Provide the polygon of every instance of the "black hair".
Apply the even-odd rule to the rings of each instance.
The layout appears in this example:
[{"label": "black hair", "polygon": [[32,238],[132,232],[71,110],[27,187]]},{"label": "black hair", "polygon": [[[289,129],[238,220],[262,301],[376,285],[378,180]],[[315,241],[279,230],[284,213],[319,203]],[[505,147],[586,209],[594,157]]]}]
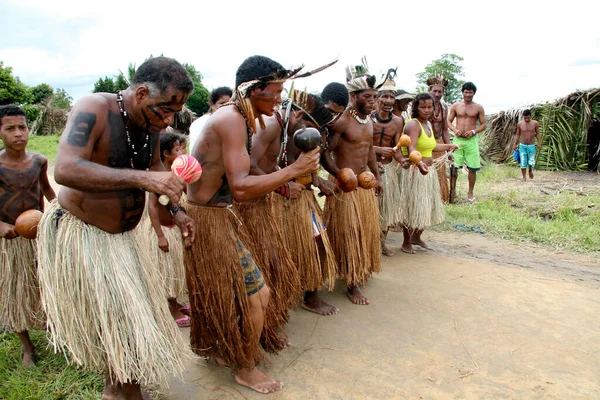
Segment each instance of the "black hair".
[{"label": "black hair", "polygon": [[433,97],[428,93],[421,93],[417,95],[416,95],[412,102],[411,109],[411,118],[417,118],[418,116],[418,107],[419,105],[422,101],[431,100],[433,101]]},{"label": "black hair", "polygon": [[177,91],[181,91],[187,93],[191,93],[194,88],[193,82],[188,72],[184,66],[174,59],[160,56],[162,57],[153,57],[147,60],[137,68],[135,75],[132,82],[132,86],[145,83],[149,83],[155,86],[162,95],[170,86]]},{"label": "black hair", "polygon": [[307,121],[311,121],[311,117],[318,123],[319,127],[322,127],[329,123],[332,119],[332,115],[330,110],[326,107],[322,99],[319,95],[315,94],[311,94],[309,95],[315,99],[315,105],[312,112],[309,113],[310,117],[304,114],[302,118]]},{"label": "black hair", "polygon": [[463,92],[466,90],[472,90],[475,94],[478,88],[471,82],[467,82],[462,85],[461,92]]},{"label": "black hair", "polygon": [[[235,88],[239,87],[240,84],[254,80],[271,74],[277,71],[285,70],[283,66],[275,61],[265,56],[256,55],[246,58],[238,68],[236,72],[236,77]],[[264,89],[268,84],[268,82],[257,85],[260,89]]]},{"label": "black hair", "polygon": [[180,136],[178,133],[170,132],[164,132],[160,134],[160,153],[161,161],[164,160],[164,151],[170,152],[173,148],[180,140]]},{"label": "black hair", "polygon": [[231,97],[233,93],[231,88],[223,86],[224,87],[219,87],[213,90],[210,94],[210,103],[214,105],[221,97],[226,96]]},{"label": "black hair", "polygon": [[523,114],[524,118],[526,116],[531,116],[531,111],[530,109],[525,109],[527,110],[524,110]]},{"label": "black hair", "polygon": [[2,119],[6,116],[22,116],[26,118],[27,118],[27,115],[25,110],[17,105],[13,104],[9,104],[9,105],[0,106],[0,127],[2,124]]},{"label": "black hair", "polygon": [[346,86],[340,83],[336,82],[331,82],[324,88],[321,94],[321,100],[327,105],[330,101],[336,104],[345,108],[347,107],[349,100],[349,94]]}]

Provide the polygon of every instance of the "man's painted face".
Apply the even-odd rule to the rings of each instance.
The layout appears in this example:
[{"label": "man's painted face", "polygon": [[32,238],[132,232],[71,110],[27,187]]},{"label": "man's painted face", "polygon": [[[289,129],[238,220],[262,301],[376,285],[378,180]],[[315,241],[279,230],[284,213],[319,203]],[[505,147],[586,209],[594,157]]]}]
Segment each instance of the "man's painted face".
[{"label": "man's painted face", "polygon": [[418,114],[421,119],[429,120],[431,117],[433,113],[433,100],[432,100],[426,99],[428,100],[421,100],[417,108],[418,110]]},{"label": "man's painted face", "polygon": [[388,113],[392,112],[394,106],[395,100],[395,93],[390,91],[380,92],[377,102],[378,109],[380,112],[383,111]]},{"label": "man's painted face", "polygon": [[28,128],[25,116],[4,116],[2,119],[0,129],[0,137],[6,147],[16,150],[23,150],[26,148],[28,140]]},{"label": "man's painted face", "polygon": [[141,112],[145,123],[145,130],[152,133],[158,133],[174,123],[174,115],[182,109],[190,93],[181,92],[169,87],[161,94],[155,97],[146,96],[142,98],[139,104],[141,108]]},{"label": "man's painted face", "polygon": [[346,108],[330,100],[325,106],[330,112],[332,116],[332,120],[330,121],[328,125],[332,125],[343,113],[345,109]]},{"label": "man's painted face", "polygon": [[211,105],[211,109],[213,113],[222,106],[228,102],[229,102],[231,97],[227,95],[223,95],[218,99],[216,103]]},{"label": "man's painted face", "polygon": [[465,90],[462,92],[463,98],[466,101],[472,101],[473,98],[475,94],[476,93],[472,90]]},{"label": "man's painted face", "polygon": [[444,89],[443,86],[439,85],[433,85],[429,92],[432,96],[434,98],[434,102],[438,103],[442,98],[444,93]]},{"label": "man's painted face", "polygon": [[268,116],[272,116],[278,109],[282,102],[281,98],[281,94],[283,90],[283,83],[270,83],[262,90],[256,88],[251,91],[250,97],[253,107],[261,114]]},{"label": "man's painted face", "polygon": [[356,109],[362,114],[367,115],[371,114],[375,107],[375,102],[377,93],[375,89],[368,89],[362,91],[358,94],[353,93],[352,96],[353,96]]}]

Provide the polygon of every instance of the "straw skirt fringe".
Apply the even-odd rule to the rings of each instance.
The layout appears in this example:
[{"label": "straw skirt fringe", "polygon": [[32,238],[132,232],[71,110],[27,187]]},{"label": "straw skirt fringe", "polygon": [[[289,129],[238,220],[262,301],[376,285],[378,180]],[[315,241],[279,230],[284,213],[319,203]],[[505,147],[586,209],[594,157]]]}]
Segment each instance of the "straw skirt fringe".
[{"label": "straw skirt fringe", "polygon": [[[446,170],[446,165],[445,161],[440,163],[435,163],[437,172],[439,185],[440,189],[440,195],[443,203],[448,205],[449,201],[449,184],[447,175]],[[433,158],[436,159],[444,156],[445,152],[443,151],[439,152],[433,151]],[[443,144],[443,140],[441,138],[437,138],[436,141],[439,144]]]},{"label": "straw skirt fringe", "polygon": [[139,250],[136,231],[130,231],[118,234],[111,234],[84,222],[66,211],[59,219],[60,206],[57,201],[52,201],[39,224],[38,233],[39,274],[42,303],[45,310],[54,348],[63,352],[75,363],[98,372],[107,370],[120,382],[136,381],[143,385],[154,383],[166,385],[168,378],[174,375],[182,376],[184,358],[191,354],[168,310],[162,284],[154,268],[147,268],[150,262]]},{"label": "straw skirt fringe", "polygon": [[373,272],[380,272],[381,268],[380,261],[381,252],[380,235],[379,212],[374,191],[359,188],[351,192],[344,192],[327,198],[325,204],[325,223],[338,265],[338,276],[345,281],[347,285],[361,285],[365,284]]},{"label": "straw skirt fringe", "polygon": [[162,231],[169,245],[169,252],[164,252],[158,246],[158,237],[152,225],[150,218],[144,218],[138,229],[140,243],[143,250],[148,252],[149,259],[152,261],[152,265],[158,269],[158,273],[162,278],[165,289],[166,298],[175,298],[183,296],[187,293],[187,288],[185,280],[184,251],[184,247],[180,229],[177,226],[169,227],[162,226]]},{"label": "straw skirt fringe", "polygon": [[[329,290],[333,290],[337,273],[337,266],[335,256],[323,220],[323,213],[312,190],[302,190],[300,198],[291,200],[279,195],[273,196],[272,201],[276,217],[281,224],[282,232],[293,261],[299,272],[302,291],[317,291],[326,283]],[[319,232],[320,236],[315,237],[315,229]]]},{"label": "straw skirt fringe", "polygon": [[35,240],[31,240],[20,237],[12,239],[0,238],[0,327],[18,332],[33,329],[39,329],[43,324],[44,316],[40,302],[39,288],[35,255]]},{"label": "straw skirt fringe", "polygon": [[401,189],[401,201],[404,206],[405,213],[402,217],[403,224],[411,230],[422,230],[430,226],[439,224],[445,220],[444,207],[440,195],[440,191],[436,168],[433,166],[429,167],[429,173],[423,176],[416,167],[412,166],[406,169],[402,169],[400,184]]},{"label": "straw skirt fringe", "polygon": [[[249,303],[245,283],[243,269],[238,252],[237,243],[244,228],[240,220],[230,207],[207,207],[185,203],[188,214],[195,222],[197,227],[195,240],[191,247],[185,249],[184,256],[191,311],[192,316],[191,321],[190,339],[192,350],[198,354],[213,357],[220,357],[235,369],[252,368],[265,357],[259,345],[253,341],[255,334],[249,311]],[[252,358],[247,357],[247,351],[252,351]]]},{"label": "straw skirt fringe", "polygon": [[382,177],[384,188],[383,194],[378,199],[380,218],[381,231],[385,231],[388,227],[396,225],[400,220],[402,214],[400,198],[400,189],[397,172],[397,163],[394,161],[384,165],[384,171]]}]

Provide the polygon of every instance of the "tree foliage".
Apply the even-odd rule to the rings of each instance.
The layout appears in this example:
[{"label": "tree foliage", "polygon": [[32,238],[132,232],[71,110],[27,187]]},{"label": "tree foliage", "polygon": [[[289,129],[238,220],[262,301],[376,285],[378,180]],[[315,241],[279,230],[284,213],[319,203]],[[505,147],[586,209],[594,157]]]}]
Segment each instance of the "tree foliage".
[{"label": "tree foliage", "polygon": [[31,94],[29,88],[23,83],[22,83],[18,77],[13,76],[13,71],[12,67],[5,67],[3,62],[0,60],[0,105],[15,104],[24,104],[30,102]]},{"label": "tree foliage", "polygon": [[48,83],[42,83],[30,88],[31,100],[32,104],[43,104],[53,95],[54,89]]},{"label": "tree foliage", "polygon": [[461,87],[465,82],[459,78],[464,76],[463,68],[461,63],[464,59],[456,54],[444,53],[440,59],[436,59],[426,66],[424,71],[416,74],[418,85],[416,89],[417,93],[427,92],[428,88],[425,83],[429,78],[437,74],[441,74],[449,81],[444,92],[444,99],[447,103],[452,104],[462,100]]},{"label": "tree foliage", "polygon": [[202,75],[193,65],[185,63],[184,66],[187,70],[194,84],[194,90],[188,98],[186,105],[189,109],[199,116],[205,113],[209,110],[209,101],[210,93],[202,83]]},{"label": "tree foliage", "polygon": [[51,103],[52,107],[60,109],[70,109],[72,104],[73,98],[67,93],[65,89],[57,88],[54,93],[52,97]]},{"label": "tree foliage", "polygon": [[99,80],[94,83],[94,87],[92,91],[94,93],[100,93],[98,92],[107,93],[112,93],[116,92],[115,85],[115,83],[113,79],[107,76],[103,78],[102,77],[98,79]]}]

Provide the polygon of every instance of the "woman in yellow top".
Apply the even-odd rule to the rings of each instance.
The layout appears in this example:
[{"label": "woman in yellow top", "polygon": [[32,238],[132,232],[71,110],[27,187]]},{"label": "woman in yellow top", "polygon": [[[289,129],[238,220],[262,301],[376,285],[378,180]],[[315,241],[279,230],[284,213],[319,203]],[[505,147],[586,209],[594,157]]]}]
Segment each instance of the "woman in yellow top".
[{"label": "woman in yellow top", "polygon": [[401,178],[401,200],[403,215],[403,225],[404,241],[401,250],[407,253],[415,253],[413,243],[427,249],[428,247],[420,237],[426,227],[444,222],[444,208],[440,195],[440,190],[436,168],[428,168],[433,164],[432,151],[452,151],[458,148],[455,144],[437,144],[429,121],[433,112],[433,97],[428,93],[423,93],[416,96],[412,103],[411,118],[404,127],[404,133],[410,137],[411,143],[406,152],[404,148],[402,150],[408,154],[415,150],[419,151],[423,159],[413,167],[408,160],[404,163]]}]

